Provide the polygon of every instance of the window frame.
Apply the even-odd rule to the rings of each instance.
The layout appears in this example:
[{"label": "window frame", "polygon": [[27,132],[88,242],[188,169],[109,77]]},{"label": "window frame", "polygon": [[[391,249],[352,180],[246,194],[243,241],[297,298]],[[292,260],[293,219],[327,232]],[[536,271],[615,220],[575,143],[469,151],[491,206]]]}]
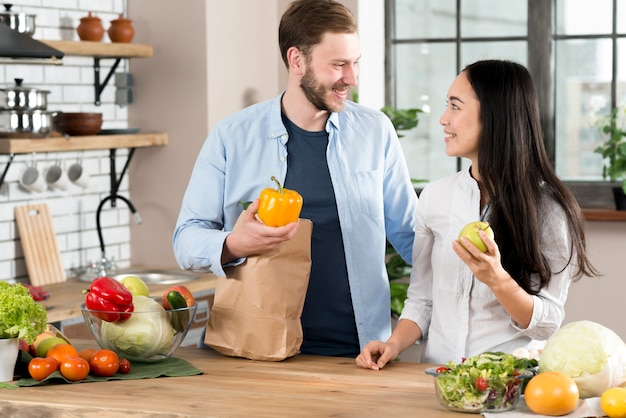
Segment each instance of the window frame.
[{"label": "window frame", "polygon": [[[626,34],[617,35],[617,0],[612,0],[613,13],[612,20],[612,29],[610,34],[578,35],[560,35],[556,33],[556,0],[527,0],[527,36],[460,37],[461,2],[466,0],[456,0],[456,21],[457,29],[454,37],[446,38],[425,38],[395,39],[395,15],[394,10],[395,0],[385,0],[385,61],[384,65],[385,91],[385,105],[391,106],[395,105],[394,46],[401,44],[454,42],[456,50],[456,72],[460,72],[460,50],[463,43],[488,41],[492,42],[503,41],[527,41],[527,67],[536,85],[539,103],[541,122],[546,150],[553,165],[555,164],[556,144],[555,98],[556,94],[554,79],[557,70],[555,60],[559,40],[586,39],[612,39],[612,49],[611,109],[616,106],[617,96],[617,38],[626,38]],[[573,192],[583,208],[604,208],[614,206],[610,190],[613,184],[607,181],[564,181]],[[461,159],[457,158],[457,170],[461,170]]]}]

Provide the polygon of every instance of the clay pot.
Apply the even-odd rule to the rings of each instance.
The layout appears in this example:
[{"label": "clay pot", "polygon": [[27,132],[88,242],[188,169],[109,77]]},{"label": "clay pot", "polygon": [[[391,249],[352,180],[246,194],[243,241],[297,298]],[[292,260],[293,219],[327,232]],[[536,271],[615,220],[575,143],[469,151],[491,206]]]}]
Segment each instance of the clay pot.
[{"label": "clay pot", "polygon": [[121,13],[117,19],[113,20],[112,19],[110,28],[108,30],[108,36],[112,42],[125,43],[129,43],[132,41],[135,32],[132,26],[132,20],[126,18],[125,19]]},{"label": "clay pot", "polygon": [[84,41],[93,41],[98,42],[102,40],[104,33],[104,28],[101,22],[101,19],[95,16],[94,17],[90,11],[87,16],[80,19],[80,23],[77,28],[77,32],[80,39]]}]

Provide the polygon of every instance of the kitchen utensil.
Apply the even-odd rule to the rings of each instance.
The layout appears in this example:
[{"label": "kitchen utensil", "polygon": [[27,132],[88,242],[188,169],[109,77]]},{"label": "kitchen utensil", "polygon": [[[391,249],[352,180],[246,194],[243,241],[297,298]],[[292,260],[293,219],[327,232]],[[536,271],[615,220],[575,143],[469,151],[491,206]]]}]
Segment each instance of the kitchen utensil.
[{"label": "kitchen utensil", "polygon": [[47,189],[47,185],[44,176],[40,172],[35,165],[31,165],[22,173],[19,179],[19,184],[25,189],[31,192],[35,192],[37,193],[45,191]]},{"label": "kitchen utensil", "polygon": [[130,43],[134,37],[135,31],[132,25],[132,20],[123,17],[123,14],[119,14],[118,18],[111,21],[111,25],[107,32],[109,37],[112,42],[126,43]]},{"label": "kitchen utensil", "polygon": [[12,87],[0,88],[0,109],[5,110],[47,110],[47,98],[50,91],[23,86],[23,79],[19,78],[15,78],[15,86]]},{"label": "kitchen utensil", "polygon": [[15,207],[15,216],[31,285],[42,286],[66,281],[66,275],[63,268],[49,209],[47,204],[33,204],[35,205],[19,206]]},{"label": "kitchen utensil", "polygon": [[68,189],[71,183],[69,179],[67,174],[60,163],[58,163],[48,168],[46,172],[46,182],[51,188],[60,190],[64,191]]},{"label": "kitchen utensil", "polygon": [[67,171],[67,175],[70,181],[77,186],[84,188],[88,187],[89,183],[89,179],[90,177],[88,172],[87,172],[82,164],[80,160],[75,163],[71,165]]},{"label": "kitchen utensil", "polygon": [[13,5],[11,4],[4,4],[5,11],[0,13],[0,23],[4,24],[10,27],[11,29],[32,37],[35,31],[35,15],[28,14],[24,13],[12,12],[11,9]]},{"label": "kitchen utensil", "polygon": [[93,41],[98,42],[102,40],[104,33],[104,28],[101,22],[101,19],[93,15],[90,11],[87,16],[80,19],[80,23],[77,28],[77,32],[79,37],[82,41]]},{"label": "kitchen utensil", "polygon": [[41,110],[0,110],[0,137],[21,138],[43,138],[48,136],[51,132],[52,118],[52,112]]},{"label": "kitchen utensil", "polygon": [[70,112],[58,112],[53,118],[54,128],[65,135],[74,136],[96,135],[100,130],[102,125],[102,113]]}]

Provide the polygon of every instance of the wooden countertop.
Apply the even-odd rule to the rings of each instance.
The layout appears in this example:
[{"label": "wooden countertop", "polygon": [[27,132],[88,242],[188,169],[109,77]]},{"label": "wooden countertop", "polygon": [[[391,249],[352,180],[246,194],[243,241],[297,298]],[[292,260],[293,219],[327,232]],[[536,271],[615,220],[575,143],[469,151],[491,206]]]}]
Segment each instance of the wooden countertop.
[{"label": "wooden countertop", "polygon": [[342,417],[460,417],[458,413],[449,412],[439,405],[434,392],[433,378],[424,373],[424,369],[432,365],[407,362],[391,363],[379,372],[358,368],[353,359],[299,355],[281,362],[261,362],[223,356],[209,349],[185,347],[178,349],[175,355],[188,361],[204,373],[196,376],[70,384],[58,384],[19,388],[15,390],[0,390],[0,416],[6,416],[19,411],[19,416],[132,417],[286,417],[304,416],[319,417],[325,416]]},{"label": "wooden countertop", "polygon": [[[84,302],[85,296],[82,292],[83,289],[89,288],[89,283],[75,279],[71,279],[65,282],[43,286],[44,289],[50,293],[50,298],[40,302],[46,307],[48,315],[48,322],[52,323],[82,316],[80,306]],[[191,292],[195,294],[215,288],[217,279],[213,274],[205,274],[199,278],[188,282],[176,283],[186,286]],[[172,285],[161,285],[149,284],[151,296],[161,296],[166,289]]]}]

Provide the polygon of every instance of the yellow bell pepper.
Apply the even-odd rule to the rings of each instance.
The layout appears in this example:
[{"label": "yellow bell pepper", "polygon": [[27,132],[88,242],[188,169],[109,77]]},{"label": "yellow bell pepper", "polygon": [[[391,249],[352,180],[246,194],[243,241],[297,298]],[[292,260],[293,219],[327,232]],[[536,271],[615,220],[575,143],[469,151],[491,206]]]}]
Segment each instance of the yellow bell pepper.
[{"label": "yellow bell pepper", "polygon": [[270,177],[278,185],[278,190],[267,188],[263,190],[260,195],[260,203],[257,213],[260,220],[265,224],[269,226],[283,226],[298,220],[303,204],[302,196],[297,192],[293,190],[283,188],[275,176]]}]

